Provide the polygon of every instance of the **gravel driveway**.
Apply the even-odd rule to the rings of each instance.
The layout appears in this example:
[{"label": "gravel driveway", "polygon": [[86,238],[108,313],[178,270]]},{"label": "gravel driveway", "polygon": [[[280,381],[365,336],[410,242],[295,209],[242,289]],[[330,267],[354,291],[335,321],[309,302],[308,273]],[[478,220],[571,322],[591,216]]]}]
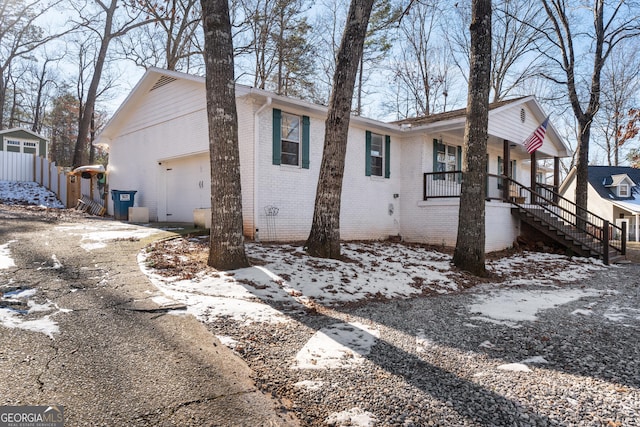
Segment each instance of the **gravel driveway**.
[{"label": "gravel driveway", "polygon": [[[208,316],[205,322],[208,328],[237,352],[255,372],[254,379],[259,386],[281,398],[306,426],[615,426],[640,426],[640,268],[636,263],[600,268],[577,281],[542,285],[504,284],[481,284],[445,295],[433,295],[383,302],[366,302],[331,308],[315,305],[312,310],[287,312],[290,321],[276,323],[248,323],[226,316]],[[334,356],[341,359],[325,365],[323,357],[341,345],[355,350],[350,353],[336,351]],[[529,311],[527,303],[540,304],[547,302],[545,310]],[[284,310],[281,304],[273,302],[273,309]],[[488,307],[494,311],[493,317],[485,315]],[[322,341],[326,344],[313,347],[310,343]],[[502,320],[499,312],[512,312]],[[253,289],[255,295],[267,291]],[[531,270],[545,269],[543,264]]]}]

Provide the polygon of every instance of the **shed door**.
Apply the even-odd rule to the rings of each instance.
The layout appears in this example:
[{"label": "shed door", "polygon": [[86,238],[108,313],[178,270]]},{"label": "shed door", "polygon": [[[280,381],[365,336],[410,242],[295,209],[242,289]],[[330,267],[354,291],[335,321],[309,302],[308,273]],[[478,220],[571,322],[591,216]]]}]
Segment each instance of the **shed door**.
[{"label": "shed door", "polygon": [[193,214],[194,209],[208,207],[210,204],[209,200],[210,186],[210,175],[209,160],[207,155],[201,155],[169,161],[164,163],[166,181],[166,220],[172,222],[188,222],[192,223],[194,219]]}]

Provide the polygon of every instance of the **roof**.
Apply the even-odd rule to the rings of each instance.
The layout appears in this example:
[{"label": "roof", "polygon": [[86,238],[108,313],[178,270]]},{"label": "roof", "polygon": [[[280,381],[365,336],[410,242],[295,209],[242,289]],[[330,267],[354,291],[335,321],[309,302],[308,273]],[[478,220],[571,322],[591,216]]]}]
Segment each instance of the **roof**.
[{"label": "roof", "polygon": [[0,136],[7,134],[20,133],[25,133],[36,138],[36,139],[40,139],[46,141],[49,139],[39,134],[28,129],[16,127],[10,129],[0,130]]},{"label": "roof", "polygon": [[[601,198],[612,202],[616,201],[618,202],[623,201],[627,202],[634,201],[636,196],[640,196],[637,190],[632,190],[629,197],[617,197],[616,186],[623,182],[627,177],[631,180],[633,184],[640,183],[640,169],[636,169],[631,167],[615,166],[588,166],[588,182]],[[635,208],[640,210],[640,205]]]},{"label": "roof", "polygon": [[[457,118],[466,117],[466,108],[462,108],[441,113],[427,115],[413,118],[409,118],[393,122],[402,125],[410,125],[412,126],[421,125]],[[513,99],[500,101],[489,104],[489,110],[491,110],[520,101],[531,97],[521,97]]]},{"label": "roof", "polygon": [[[94,145],[109,145],[112,140],[117,137],[119,130],[129,118],[143,97],[156,87],[178,80],[184,80],[194,82],[205,88],[205,81],[204,77],[152,67],[148,69],[129,95],[117,110],[95,140]],[[464,131],[466,116],[466,109],[460,109],[438,114],[388,123],[359,116],[351,116],[351,124],[356,127],[363,127],[394,135],[424,132],[439,133],[446,131],[456,130],[460,132]],[[243,85],[236,84],[236,97],[250,97],[256,100],[264,106],[274,104],[280,107],[292,108],[304,114],[326,117],[328,110],[326,106],[319,105],[303,100],[296,99]],[[526,104],[538,121],[542,122],[546,115],[533,95],[490,104],[490,115],[498,114],[503,110]],[[563,139],[550,123],[547,129],[547,135],[552,144],[558,151],[560,157],[568,156],[571,151],[565,143]]]}]

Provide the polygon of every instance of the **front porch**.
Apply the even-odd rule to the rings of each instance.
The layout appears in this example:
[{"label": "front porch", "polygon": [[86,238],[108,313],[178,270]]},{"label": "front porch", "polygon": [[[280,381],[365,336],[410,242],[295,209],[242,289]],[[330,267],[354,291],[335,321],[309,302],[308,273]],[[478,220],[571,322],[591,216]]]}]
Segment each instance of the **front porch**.
[{"label": "front porch", "polygon": [[[553,186],[533,182],[532,186],[525,186],[505,175],[487,174],[486,199],[488,210],[494,211],[493,205],[508,206],[510,214],[521,222],[525,223],[578,255],[602,258],[606,264],[620,260],[626,254],[627,224],[623,221],[620,226],[613,224],[589,211],[582,209],[556,192]],[[423,203],[435,200],[452,199],[459,198],[463,174],[459,171],[423,173]],[[487,228],[487,240],[491,240],[491,233],[502,233],[508,222],[501,228]],[[494,219],[487,213],[486,218]],[[520,230],[520,224],[515,228]]]}]

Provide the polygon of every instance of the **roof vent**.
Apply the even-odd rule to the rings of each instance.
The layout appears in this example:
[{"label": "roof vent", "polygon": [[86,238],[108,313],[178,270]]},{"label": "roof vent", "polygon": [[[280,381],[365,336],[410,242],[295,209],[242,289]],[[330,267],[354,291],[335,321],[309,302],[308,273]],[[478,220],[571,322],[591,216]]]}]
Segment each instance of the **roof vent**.
[{"label": "roof vent", "polygon": [[525,123],[526,117],[526,112],[524,108],[521,108],[520,113],[520,119],[522,123]]},{"label": "roof vent", "polygon": [[178,79],[173,77],[167,76],[161,76],[158,80],[150,90],[151,91],[152,91],[170,83],[177,80]]}]

